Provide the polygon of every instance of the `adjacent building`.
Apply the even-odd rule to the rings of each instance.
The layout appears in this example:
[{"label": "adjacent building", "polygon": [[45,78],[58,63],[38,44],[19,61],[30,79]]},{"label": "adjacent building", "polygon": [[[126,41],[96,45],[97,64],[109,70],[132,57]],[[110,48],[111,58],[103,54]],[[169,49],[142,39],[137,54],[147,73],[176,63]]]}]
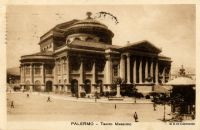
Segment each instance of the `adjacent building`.
[{"label": "adjacent building", "polygon": [[116,77],[121,77],[125,84],[135,84],[139,90],[152,90],[152,86],[162,84],[168,81],[170,76],[171,58],[161,55],[162,50],[146,40],[134,43],[130,43],[126,46],[119,46],[113,45],[112,40],[114,34],[107,26],[92,18],[90,14],[85,20],[76,20],[76,19],[63,23],[57,25],[41,36],[39,44],[40,48],[40,52],[33,54],[22,56],[20,60],[21,64],[20,66],[21,84],[22,88],[32,91],[36,91],[57,92],[69,94],[77,94],[79,97],[81,93],[93,94],[97,91],[104,92],[112,91],[112,84]]}]

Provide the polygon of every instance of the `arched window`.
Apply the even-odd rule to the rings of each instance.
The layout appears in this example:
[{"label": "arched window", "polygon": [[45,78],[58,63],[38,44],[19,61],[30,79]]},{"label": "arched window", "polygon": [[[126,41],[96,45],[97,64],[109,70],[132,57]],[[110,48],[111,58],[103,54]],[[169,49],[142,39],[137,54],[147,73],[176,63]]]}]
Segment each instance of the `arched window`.
[{"label": "arched window", "polygon": [[91,37],[87,37],[86,40],[86,41],[90,42],[95,40]]},{"label": "arched window", "polygon": [[80,42],[81,39],[77,37],[73,39],[75,40],[79,40]]},{"label": "arched window", "polygon": [[64,79],[64,84],[68,83],[67,82],[67,79]]},{"label": "arched window", "polygon": [[34,68],[35,71],[34,71],[36,75],[40,75],[41,74],[41,70],[40,65],[35,65]]},{"label": "arched window", "polygon": [[59,83],[61,83],[61,80],[59,80]]},{"label": "arched window", "polygon": [[69,38],[67,41],[67,43],[68,45],[71,41]]},{"label": "arched window", "polygon": [[26,75],[29,75],[30,73],[30,66],[26,66],[25,71]]}]

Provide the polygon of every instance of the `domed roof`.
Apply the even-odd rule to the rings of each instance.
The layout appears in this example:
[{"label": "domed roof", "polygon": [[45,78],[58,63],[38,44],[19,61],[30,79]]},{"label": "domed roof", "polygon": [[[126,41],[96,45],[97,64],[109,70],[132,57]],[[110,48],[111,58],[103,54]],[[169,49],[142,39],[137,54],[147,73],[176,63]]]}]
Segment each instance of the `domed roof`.
[{"label": "domed roof", "polygon": [[167,85],[177,86],[178,85],[184,86],[187,85],[195,85],[195,80],[191,80],[193,79],[186,77],[181,77],[183,76],[179,77],[175,79],[168,82]]},{"label": "domed roof", "polygon": [[74,23],[71,27],[75,27],[90,26],[100,27],[103,28],[108,29],[108,28],[105,24],[101,23],[90,16],[93,14],[91,12],[87,12],[87,18],[83,20],[80,20]]}]

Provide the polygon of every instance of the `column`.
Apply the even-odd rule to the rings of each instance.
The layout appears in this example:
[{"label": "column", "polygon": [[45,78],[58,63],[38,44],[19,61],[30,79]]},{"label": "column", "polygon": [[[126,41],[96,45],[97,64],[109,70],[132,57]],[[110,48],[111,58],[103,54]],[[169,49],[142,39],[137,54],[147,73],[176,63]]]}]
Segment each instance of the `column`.
[{"label": "column", "polygon": [[64,92],[68,92],[68,88],[65,84],[63,87],[64,87]]},{"label": "column", "polygon": [[58,67],[57,66],[58,64],[56,59],[55,63],[54,68],[53,72],[54,70],[54,80],[53,84],[56,85],[57,83],[58,70],[57,69]]},{"label": "column", "polygon": [[30,85],[30,87],[29,91],[32,92],[33,92],[33,85]]},{"label": "column", "polygon": [[45,91],[45,87],[44,76],[44,64],[42,62],[41,69],[41,73],[42,77],[41,84],[41,91]]},{"label": "column", "polygon": [[158,72],[159,74],[158,69],[158,61],[156,61],[155,74],[155,83],[158,84]]},{"label": "column", "polygon": [[111,59],[109,56],[106,60],[106,66],[105,64],[106,70],[105,68],[106,71],[105,72],[106,78],[105,76],[106,80],[106,84],[111,84],[111,75],[112,71],[111,68],[112,70],[111,66],[112,62],[111,64]]},{"label": "column", "polygon": [[62,86],[60,84],[58,87],[58,92],[60,93],[62,90]]},{"label": "column", "polygon": [[127,58],[127,83],[130,84],[131,83],[130,80],[130,55],[128,53]]},{"label": "column", "polygon": [[80,97],[80,92],[83,91],[82,85],[84,84],[83,81],[83,59],[81,59],[80,62],[81,62],[79,71],[80,73],[80,82],[78,86],[78,97]]},{"label": "column", "polygon": [[142,59],[140,59],[139,68],[139,83],[140,83],[144,82],[142,80]]},{"label": "column", "polygon": [[92,79],[91,90],[92,94],[95,90],[94,91],[94,86],[96,83],[96,64],[94,59],[93,63],[92,74]]},{"label": "column", "polygon": [[136,74],[137,76],[136,70],[137,72],[136,67],[136,62],[137,64],[136,59],[134,59],[133,66],[133,83],[134,83],[138,82],[136,80]]},{"label": "column", "polygon": [[145,71],[145,81],[148,77],[148,60],[146,58]]},{"label": "column", "polygon": [[22,66],[21,64],[20,67],[20,83],[22,83],[23,79],[22,81],[23,77]]},{"label": "column", "polygon": [[24,65],[23,68],[24,71],[23,72],[24,77],[23,75],[24,78],[24,84],[26,81],[26,74],[25,76],[26,72],[26,65]]},{"label": "column", "polygon": [[153,84],[154,75],[153,77],[153,60],[151,59],[150,72],[150,74],[152,81]]},{"label": "column", "polygon": [[64,79],[63,81],[64,77],[63,79],[64,69],[64,60],[65,59],[61,58],[61,84],[64,84]]},{"label": "column", "polygon": [[120,76],[124,81],[125,77],[125,60],[123,55],[121,55],[120,64]]},{"label": "column", "polygon": [[33,64],[30,64],[30,75],[31,81],[30,79],[30,84],[33,84],[33,66],[32,68]]},{"label": "column", "polygon": [[51,91],[55,92],[56,90],[56,86],[55,85],[51,86],[53,87],[53,90]]},{"label": "column", "polygon": [[42,84],[44,84],[44,64],[42,62],[41,69],[42,80]]},{"label": "column", "polygon": [[70,73],[69,72],[69,56],[67,56],[66,63],[66,68],[67,80],[67,84],[69,84]]},{"label": "column", "polygon": [[162,75],[163,79],[162,77],[162,83],[165,83],[165,72],[166,68],[164,66]]}]

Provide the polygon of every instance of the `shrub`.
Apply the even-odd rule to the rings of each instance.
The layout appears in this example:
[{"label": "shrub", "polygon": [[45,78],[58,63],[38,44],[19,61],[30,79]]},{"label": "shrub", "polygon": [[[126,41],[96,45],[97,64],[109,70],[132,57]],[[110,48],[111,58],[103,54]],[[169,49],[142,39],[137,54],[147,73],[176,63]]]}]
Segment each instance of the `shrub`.
[{"label": "shrub", "polygon": [[85,92],[81,92],[80,95],[81,98],[83,98],[87,95],[86,94]]},{"label": "shrub", "polygon": [[148,95],[145,96],[146,99],[150,99],[150,96]]}]

